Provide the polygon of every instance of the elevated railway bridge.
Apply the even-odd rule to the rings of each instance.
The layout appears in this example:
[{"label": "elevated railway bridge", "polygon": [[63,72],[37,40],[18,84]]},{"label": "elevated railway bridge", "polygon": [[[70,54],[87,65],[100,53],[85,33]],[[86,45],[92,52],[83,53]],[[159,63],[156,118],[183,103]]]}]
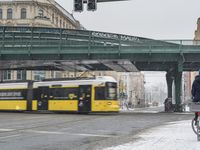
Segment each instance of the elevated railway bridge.
[{"label": "elevated railway bridge", "polygon": [[3,70],[11,69],[44,70],[48,69],[55,70],[81,71],[94,70],[110,70],[131,72],[136,70],[143,71],[167,71],[166,77],[168,88],[168,97],[172,98],[172,82],[175,81],[176,108],[179,112],[181,104],[181,80],[183,71],[187,71],[198,70],[200,65],[200,41],[188,40],[166,41],[149,39],[140,37],[109,33],[95,31],[81,30],[72,30],[56,28],[26,27],[22,27],[0,26],[0,69]]}]

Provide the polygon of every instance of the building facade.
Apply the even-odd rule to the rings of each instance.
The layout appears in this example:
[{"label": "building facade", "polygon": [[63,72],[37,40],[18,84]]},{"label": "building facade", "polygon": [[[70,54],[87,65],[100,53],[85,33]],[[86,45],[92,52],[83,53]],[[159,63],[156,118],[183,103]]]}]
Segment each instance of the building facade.
[{"label": "building facade", "polygon": [[[74,18],[72,14],[71,14],[67,11],[54,0],[0,0],[0,26],[23,26],[40,27],[44,27],[72,29],[84,29],[82,25]],[[8,71],[2,71],[0,72],[1,80],[22,80],[26,79],[33,80],[40,80],[46,77],[53,76],[55,76],[56,72],[34,71],[17,70],[19,71],[6,70]]]},{"label": "building facade", "polygon": [[198,18],[197,23],[197,28],[195,32],[195,38],[193,39],[198,40],[200,40],[200,18]]},{"label": "building facade", "polygon": [[83,29],[83,28],[79,22],[79,21],[75,20],[72,14],[71,14],[56,2],[53,0],[0,0],[0,25],[11,26],[23,26],[44,27],[54,27],[58,28],[75,29]]},{"label": "building facade", "polygon": [[[183,100],[182,98],[183,104],[185,101],[185,103],[190,100],[191,100],[192,94],[191,96],[192,84],[194,80],[196,75],[198,75],[198,71],[197,73],[198,70],[194,72],[184,72],[183,77]],[[195,31],[194,40],[199,41],[200,39],[200,18],[198,18],[197,21],[197,29]],[[200,70],[200,65],[199,68]]]}]

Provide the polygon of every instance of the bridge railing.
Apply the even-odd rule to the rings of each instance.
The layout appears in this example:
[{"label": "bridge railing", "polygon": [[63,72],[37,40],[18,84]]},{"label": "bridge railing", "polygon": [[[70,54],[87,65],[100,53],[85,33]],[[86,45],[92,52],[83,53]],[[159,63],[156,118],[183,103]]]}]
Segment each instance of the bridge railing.
[{"label": "bridge railing", "polygon": [[200,45],[200,40],[162,40],[169,43],[172,43],[182,45],[186,45],[190,46],[195,45],[193,46],[198,45]]},{"label": "bridge railing", "polygon": [[164,41],[160,40],[156,40],[139,37],[119,34],[110,33],[94,31],[80,30],[74,30],[55,28],[30,27],[18,27],[0,26],[0,49],[26,48],[28,49],[41,47],[39,48],[57,48],[61,49],[70,47],[70,48],[74,47],[76,48],[80,47],[84,47],[88,49],[102,47],[107,48],[111,47],[118,48],[125,47],[123,48],[131,47],[151,49],[151,47],[161,47],[165,46],[172,47],[179,47],[182,45],[200,45],[200,41],[188,40],[166,40]]}]

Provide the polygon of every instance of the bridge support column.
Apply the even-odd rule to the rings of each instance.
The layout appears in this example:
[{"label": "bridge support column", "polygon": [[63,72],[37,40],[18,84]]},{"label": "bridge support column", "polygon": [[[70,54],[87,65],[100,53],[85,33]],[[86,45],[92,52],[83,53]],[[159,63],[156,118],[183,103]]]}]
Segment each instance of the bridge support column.
[{"label": "bridge support column", "polygon": [[[184,62],[180,61],[175,69],[174,67],[173,70],[167,72],[166,77],[167,84],[168,90],[168,97],[165,101],[165,104],[168,104],[168,111],[182,112],[183,111],[182,104],[182,98],[181,100],[182,94],[182,75],[183,67],[183,63]],[[172,86],[174,80],[175,90],[175,105],[172,105]]]},{"label": "bridge support column", "polygon": [[182,112],[183,110],[181,109],[183,109],[181,104],[181,100],[182,88],[181,89],[182,85],[182,72],[177,72],[175,75],[175,100],[176,102],[175,107],[175,111],[178,112]]},{"label": "bridge support column", "polygon": [[177,65],[177,69],[176,67],[175,71],[176,69],[175,74],[175,102],[176,100],[175,109],[174,111],[177,112],[181,112],[183,111],[182,104],[182,98],[181,100],[182,92],[182,79],[183,65],[183,61],[179,61]]},{"label": "bridge support column", "polygon": [[167,88],[168,92],[167,90],[168,94],[168,97],[166,98],[171,99],[172,99],[172,86],[174,78],[170,72],[167,72],[166,77],[167,84]]},{"label": "bridge support column", "polygon": [[0,82],[4,81],[3,80],[3,70],[0,70]]},{"label": "bridge support column", "polygon": [[171,73],[173,72],[168,71],[166,75],[167,87],[167,91],[168,95],[167,98],[166,98],[164,103],[165,107],[165,111],[167,112],[171,112],[175,109],[173,109],[172,100],[172,86],[174,78],[173,74]]}]

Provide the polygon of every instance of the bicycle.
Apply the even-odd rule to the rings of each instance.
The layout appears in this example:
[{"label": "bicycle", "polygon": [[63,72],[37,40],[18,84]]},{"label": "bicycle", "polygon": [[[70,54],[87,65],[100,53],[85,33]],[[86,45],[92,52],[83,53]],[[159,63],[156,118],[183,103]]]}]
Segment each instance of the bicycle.
[{"label": "bicycle", "polygon": [[196,119],[192,119],[191,126],[192,124],[192,128],[194,132],[197,136],[197,141],[200,141],[200,102],[196,102],[198,103],[192,103],[188,106],[190,106],[190,111],[193,112],[197,113],[198,117],[196,121],[194,120]]}]

